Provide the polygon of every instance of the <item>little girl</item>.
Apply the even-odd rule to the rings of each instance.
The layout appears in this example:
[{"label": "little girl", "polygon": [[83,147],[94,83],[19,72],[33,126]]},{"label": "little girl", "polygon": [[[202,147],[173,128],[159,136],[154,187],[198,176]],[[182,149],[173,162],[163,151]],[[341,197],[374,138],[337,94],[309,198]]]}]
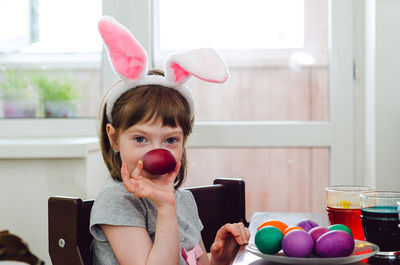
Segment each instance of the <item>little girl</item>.
[{"label": "little girl", "polygon": [[[105,95],[100,118],[100,141],[104,160],[110,172],[112,180],[98,196],[95,201],[91,212],[90,229],[93,237],[94,264],[102,265],[121,264],[192,265],[197,264],[229,264],[234,256],[238,246],[247,243],[250,235],[248,229],[241,223],[227,224],[220,228],[211,249],[210,261],[201,238],[202,223],[199,218],[194,198],[190,191],[179,188],[184,181],[187,166],[185,145],[193,126],[194,114],[194,105],[191,92],[184,84],[192,75],[205,81],[217,83],[225,82],[229,76],[226,66],[220,57],[211,49],[199,49],[171,56],[165,67],[165,77],[158,71],[147,71],[147,56],[144,50],[127,29],[110,17],[103,17],[99,23],[99,30],[105,44],[113,69],[121,80],[112,86]],[[142,156],[149,151],[158,148],[169,150],[176,160],[176,166],[171,172],[161,175],[152,175],[143,168]]]}]

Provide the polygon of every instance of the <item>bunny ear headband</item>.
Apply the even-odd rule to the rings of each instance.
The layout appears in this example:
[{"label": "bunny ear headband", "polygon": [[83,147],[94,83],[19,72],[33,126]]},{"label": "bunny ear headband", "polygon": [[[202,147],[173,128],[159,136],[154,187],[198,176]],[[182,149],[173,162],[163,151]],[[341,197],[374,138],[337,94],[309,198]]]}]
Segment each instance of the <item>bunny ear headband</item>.
[{"label": "bunny ear headband", "polygon": [[229,73],[227,67],[221,57],[213,49],[197,49],[182,53],[172,55],[167,61],[165,65],[165,76],[153,75],[147,75],[147,54],[141,45],[125,27],[120,24],[112,17],[104,16],[99,22],[98,27],[102,38],[105,44],[110,62],[114,71],[120,78],[122,82],[112,88],[105,97],[105,101],[107,104],[106,114],[109,121],[112,122],[111,114],[114,104],[121,95],[129,90],[139,86],[148,85],[159,85],[174,89],[184,96],[189,103],[191,118],[194,114],[194,103],[191,91],[184,84],[192,75],[207,82],[218,83],[223,83],[229,79]]}]

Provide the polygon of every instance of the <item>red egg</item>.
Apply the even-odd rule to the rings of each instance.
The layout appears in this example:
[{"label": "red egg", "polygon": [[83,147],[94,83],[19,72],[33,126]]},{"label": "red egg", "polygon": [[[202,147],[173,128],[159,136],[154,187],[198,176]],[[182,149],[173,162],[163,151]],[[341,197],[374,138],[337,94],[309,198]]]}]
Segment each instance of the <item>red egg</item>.
[{"label": "red egg", "polygon": [[153,149],[145,154],[142,159],[143,163],[143,168],[151,174],[156,175],[160,175],[168,173],[175,169],[176,163],[175,159],[171,152],[165,149]]}]

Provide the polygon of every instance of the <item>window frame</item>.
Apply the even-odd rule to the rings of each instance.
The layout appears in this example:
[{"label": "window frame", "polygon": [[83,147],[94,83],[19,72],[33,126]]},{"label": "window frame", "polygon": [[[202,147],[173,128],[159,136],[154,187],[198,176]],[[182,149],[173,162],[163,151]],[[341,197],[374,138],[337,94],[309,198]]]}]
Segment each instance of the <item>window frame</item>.
[{"label": "window frame", "polygon": [[[304,47],[295,49],[270,49],[248,50],[218,50],[219,53],[230,67],[254,67],[277,66],[286,66],[294,53],[304,53],[310,55],[315,61],[314,66],[326,66],[328,63],[328,59],[325,55],[326,51],[317,49],[314,47],[324,47],[321,44],[315,45],[315,43],[319,43],[327,39],[320,36],[315,28],[313,28],[315,23],[313,23],[317,18],[318,14],[315,12],[307,13],[310,8],[317,10],[322,1],[304,0],[304,7],[305,11],[304,18],[305,22],[304,33]],[[153,43],[152,47],[153,53],[153,65],[157,67],[161,67],[170,53],[182,52],[179,50],[173,50],[166,52],[159,49],[159,29],[157,26],[159,23],[158,16],[154,16],[152,19],[154,33],[152,37]],[[158,12],[159,4],[159,0],[153,0],[152,3],[151,9],[154,14]]]}]

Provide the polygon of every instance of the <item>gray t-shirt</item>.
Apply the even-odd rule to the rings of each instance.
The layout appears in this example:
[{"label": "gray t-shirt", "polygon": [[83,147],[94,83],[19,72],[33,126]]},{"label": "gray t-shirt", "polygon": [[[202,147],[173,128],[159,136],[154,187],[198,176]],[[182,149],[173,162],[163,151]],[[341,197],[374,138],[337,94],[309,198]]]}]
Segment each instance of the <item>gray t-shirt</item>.
[{"label": "gray t-shirt", "polygon": [[[153,243],[156,229],[157,207],[148,199],[139,199],[133,194],[128,192],[122,182],[112,180],[98,196],[95,200],[91,211],[90,224],[90,231],[94,238],[92,246],[94,255],[94,265],[115,265],[119,264],[105,235],[99,225],[104,224],[123,226],[137,226],[146,229]],[[178,189],[175,193],[180,242],[180,249],[183,245],[186,250],[190,250],[201,241],[201,231],[203,227],[198,215],[197,206],[193,196],[190,191],[182,189]],[[186,262],[180,254],[180,265],[186,265]]]}]

